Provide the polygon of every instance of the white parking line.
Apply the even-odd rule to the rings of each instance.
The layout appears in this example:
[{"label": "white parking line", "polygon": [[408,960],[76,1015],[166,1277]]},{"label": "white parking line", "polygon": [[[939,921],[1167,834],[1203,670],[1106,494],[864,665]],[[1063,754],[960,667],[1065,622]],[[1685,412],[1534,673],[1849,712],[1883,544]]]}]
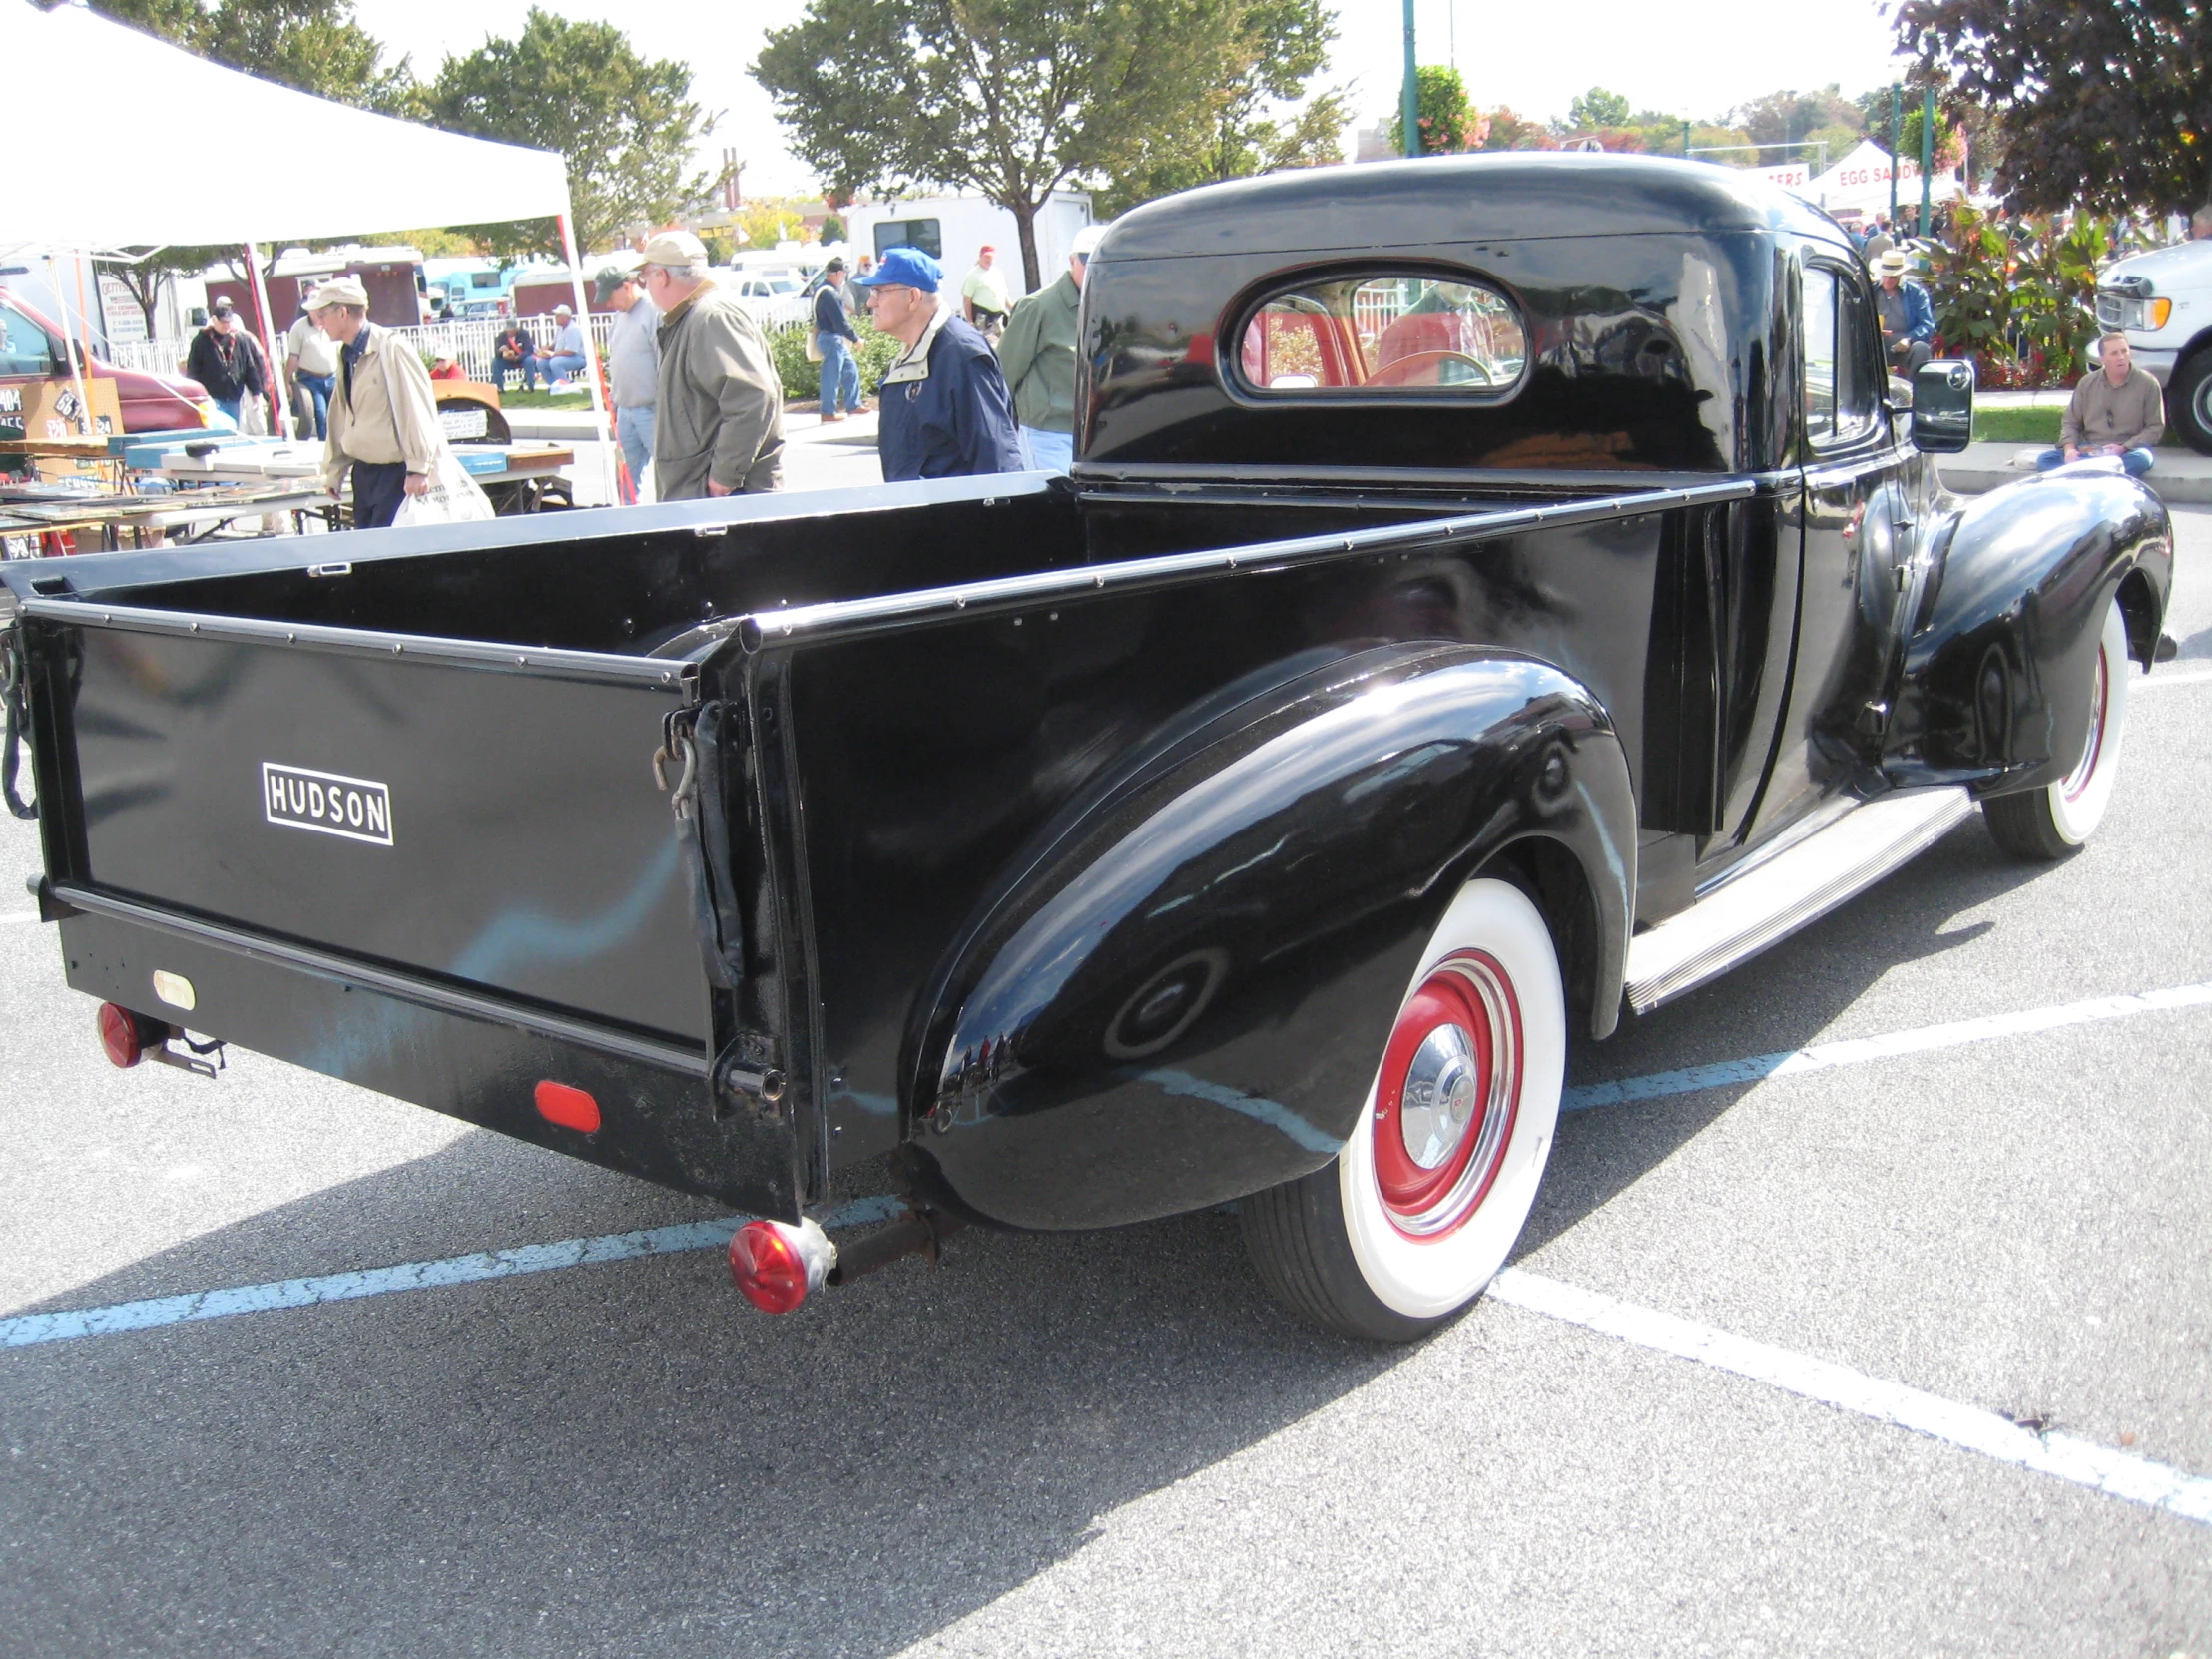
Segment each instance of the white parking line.
[{"label": "white parking line", "polygon": [[1498,1274],[1486,1294],[1494,1300],[1726,1372],[2010,1464],[2212,1526],[2212,1480],[2145,1458],[2056,1432],[2037,1433],[2001,1415],[1827,1362],[1509,1267]]},{"label": "white parking line", "polygon": [[2121,995],[1899,1031],[1878,1036],[1815,1045],[1802,1049],[1577,1086],[1563,1092],[1561,1110],[1577,1111],[1840,1067],[1986,1041],[2153,1013],[2212,1005],[2212,982],[2200,982],[2145,993]]},{"label": "white parking line", "polygon": [[2189,668],[2162,671],[2146,675],[2138,673],[2133,679],[2130,689],[2130,695],[2144,691],[2201,684],[2212,682],[2212,668]]}]

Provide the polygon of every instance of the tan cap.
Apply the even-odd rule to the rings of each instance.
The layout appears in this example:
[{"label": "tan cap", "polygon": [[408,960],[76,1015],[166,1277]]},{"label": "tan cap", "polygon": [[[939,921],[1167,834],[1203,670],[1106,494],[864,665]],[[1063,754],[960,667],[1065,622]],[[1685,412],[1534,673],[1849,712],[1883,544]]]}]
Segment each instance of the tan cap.
[{"label": "tan cap", "polygon": [[336,276],[325,281],[317,287],[307,303],[309,312],[337,304],[365,309],[368,304],[368,297],[364,287],[358,280],[347,276]]},{"label": "tan cap", "polygon": [[672,230],[658,233],[647,244],[642,255],[642,263],[674,267],[704,265],[707,260],[706,248],[697,237],[686,231]]}]

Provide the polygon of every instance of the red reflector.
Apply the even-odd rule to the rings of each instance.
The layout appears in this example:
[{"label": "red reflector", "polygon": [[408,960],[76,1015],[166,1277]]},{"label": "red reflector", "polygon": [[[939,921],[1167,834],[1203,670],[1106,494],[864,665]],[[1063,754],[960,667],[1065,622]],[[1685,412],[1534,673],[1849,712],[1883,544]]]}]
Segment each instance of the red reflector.
[{"label": "red reflector", "polygon": [[140,1020],[133,1013],[109,1001],[100,1006],[97,1023],[101,1042],[107,1056],[115,1066],[127,1069],[140,1063],[147,1043]]},{"label": "red reflector", "polygon": [[586,1091],[549,1080],[537,1082],[534,1096],[537,1109],[544,1118],[555,1124],[587,1133],[599,1131],[602,1121],[601,1110],[595,1098]]},{"label": "red reflector", "polygon": [[786,1314],[801,1306],[810,1288],[809,1265],[793,1235],[797,1231],[771,1221],[757,1219],[742,1226],[730,1241],[729,1256],[732,1274],[738,1288],[757,1307],[770,1314]]}]

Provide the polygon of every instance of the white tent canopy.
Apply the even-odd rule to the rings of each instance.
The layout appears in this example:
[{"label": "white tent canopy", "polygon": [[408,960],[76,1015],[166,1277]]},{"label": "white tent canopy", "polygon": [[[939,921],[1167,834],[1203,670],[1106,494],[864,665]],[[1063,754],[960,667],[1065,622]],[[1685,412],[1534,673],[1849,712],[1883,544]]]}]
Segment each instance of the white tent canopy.
[{"label": "white tent canopy", "polygon": [[[1791,187],[1795,193],[1833,213],[1852,211],[1865,215],[1888,210],[1891,202],[1892,155],[1870,140],[1863,142],[1834,166],[1806,184]],[[1901,213],[1918,210],[1923,183],[1917,162],[1907,158],[1896,164],[1896,199]],[[1964,194],[1955,171],[1931,175],[1931,201],[1941,204]]]},{"label": "white tent canopy", "polygon": [[[48,154],[19,160],[0,205],[0,245],[110,250],[120,247],[319,240],[420,226],[432,227],[568,215],[566,176],[561,156],[443,132],[341,105],[234,71],[71,4],[46,15],[23,0],[0,0],[0,61],[14,66],[8,98],[10,125],[20,140],[37,134]],[[180,132],[187,124],[214,136],[251,138],[235,151],[188,142]]]}]

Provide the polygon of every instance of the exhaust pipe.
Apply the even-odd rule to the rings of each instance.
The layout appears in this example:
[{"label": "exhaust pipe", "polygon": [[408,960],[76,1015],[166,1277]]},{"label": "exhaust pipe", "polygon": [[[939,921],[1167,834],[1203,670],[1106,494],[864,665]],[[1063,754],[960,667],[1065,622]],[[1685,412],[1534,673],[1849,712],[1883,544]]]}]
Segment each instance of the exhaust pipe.
[{"label": "exhaust pipe", "polygon": [[730,1271],[739,1290],[764,1313],[783,1314],[798,1310],[808,1295],[826,1285],[842,1286],[913,1254],[925,1254],[935,1265],[943,1243],[966,1224],[959,1219],[925,1205],[909,1205],[902,1214],[883,1227],[839,1248],[811,1217],[795,1225],[764,1219],[746,1223],[734,1235],[729,1248]]}]

